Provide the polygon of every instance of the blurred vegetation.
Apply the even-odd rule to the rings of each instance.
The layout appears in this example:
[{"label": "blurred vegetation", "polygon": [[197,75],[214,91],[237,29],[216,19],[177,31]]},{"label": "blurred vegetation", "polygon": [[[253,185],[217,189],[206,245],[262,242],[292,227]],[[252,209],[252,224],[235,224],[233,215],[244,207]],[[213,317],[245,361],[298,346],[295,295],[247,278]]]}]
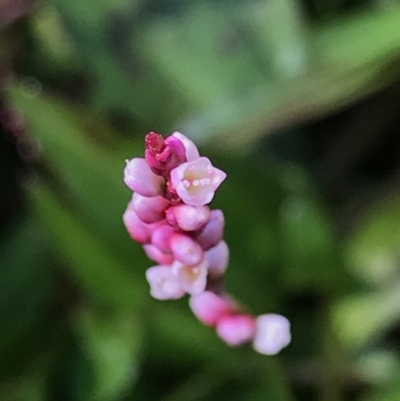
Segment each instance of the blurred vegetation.
[{"label": "blurred vegetation", "polygon": [[[400,2],[396,0],[236,0],[232,1],[136,0],[0,0],[0,401],[203,401],[207,400],[232,401],[396,401],[400,399],[400,112]],[[227,282],[230,292],[256,313],[279,312],[291,318],[294,342],[278,357],[257,356],[250,347],[230,349],[220,342],[213,331],[200,325],[190,313],[186,301],[160,302],[150,298],[143,271],[152,264],[126,234],[121,217],[131,194],[122,183],[123,160],[143,154],[143,135],[151,129],[165,134],[178,129],[190,136],[229,176],[212,205],[223,209],[227,219],[226,237],[232,253]]]}]

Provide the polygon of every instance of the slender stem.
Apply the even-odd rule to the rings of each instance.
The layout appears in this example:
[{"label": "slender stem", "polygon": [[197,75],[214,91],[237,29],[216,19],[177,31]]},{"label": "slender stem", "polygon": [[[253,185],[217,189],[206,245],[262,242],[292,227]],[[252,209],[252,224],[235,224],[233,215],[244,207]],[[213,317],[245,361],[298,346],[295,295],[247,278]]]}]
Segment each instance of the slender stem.
[{"label": "slender stem", "polygon": [[331,304],[330,299],[326,298],[321,307],[321,361],[322,365],[321,374],[321,379],[319,383],[319,395],[318,399],[321,401],[340,401],[343,399],[342,392],[342,384],[343,380],[342,373],[342,351],[338,340],[333,329],[331,320],[330,307]]},{"label": "slender stem", "polygon": [[273,383],[273,387],[274,397],[271,398],[275,400],[290,401],[294,401],[295,399],[293,393],[290,388],[287,375],[285,374],[279,355],[274,357],[270,357],[265,361],[266,367],[266,372],[270,378],[270,383]]}]

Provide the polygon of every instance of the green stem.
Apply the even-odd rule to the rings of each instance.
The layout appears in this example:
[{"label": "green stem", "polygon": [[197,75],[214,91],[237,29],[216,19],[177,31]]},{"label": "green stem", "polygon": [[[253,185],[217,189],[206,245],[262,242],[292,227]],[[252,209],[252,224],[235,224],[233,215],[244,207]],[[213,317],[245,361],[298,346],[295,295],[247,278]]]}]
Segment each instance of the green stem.
[{"label": "green stem", "polygon": [[342,351],[338,340],[333,329],[330,311],[331,302],[329,299],[325,299],[321,307],[321,316],[320,320],[321,324],[321,357],[322,361],[321,375],[321,379],[319,383],[319,395],[318,399],[321,401],[340,401],[343,399],[342,390],[342,365],[343,367]]}]

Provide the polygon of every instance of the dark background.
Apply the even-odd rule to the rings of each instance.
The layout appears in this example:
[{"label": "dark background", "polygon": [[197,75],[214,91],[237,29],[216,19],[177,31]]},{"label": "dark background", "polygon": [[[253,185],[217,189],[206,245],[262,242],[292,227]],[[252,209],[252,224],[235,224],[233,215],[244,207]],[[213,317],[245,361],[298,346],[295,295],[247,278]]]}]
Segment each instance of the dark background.
[{"label": "dark background", "polygon": [[[400,3],[395,0],[230,0],[211,1],[157,0],[0,0],[0,400],[9,401],[148,401],[265,401],[396,401],[400,399],[400,132]],[[185,133],[228,175],[211,206],[223,209],[226,217],[226,238],[232,253],[226,280],[229,291],[255,313],[278,312],[291,319],[293,343],[277,357],[257,356],[249,345],[235,350],[227,347],[193,317],[186,301],[162,302],[150,298],[143,271],[152,264],[126,233],[121,219],[131,193],[121,183],[125,159],[143,155],[143,136],[151,130],[167,135],[176,129]]]}]

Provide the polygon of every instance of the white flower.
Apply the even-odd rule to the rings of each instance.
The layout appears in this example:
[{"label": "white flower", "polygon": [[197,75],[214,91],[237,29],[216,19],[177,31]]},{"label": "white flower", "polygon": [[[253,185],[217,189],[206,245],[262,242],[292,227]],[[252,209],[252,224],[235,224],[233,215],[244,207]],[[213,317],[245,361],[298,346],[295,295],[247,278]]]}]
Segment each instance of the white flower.
[{"label": "white flower", "polygon": [[210,203],[214,196],[216,190],[226,177],[226,173],[212,166],[211,161],[205,157],[200,157],[193,161],[184,163],[177,167],[171,171],[171,179],[172,185],[175,190],[184,203],[191,206],[201,206]]},{"label": "white flower", "polygon": [[256,351],[262,354],[269,355],[274,355],[278,353],[289,344],[291,340],[290,323],[285,317],[277,314],[268,314],[264,315],[260,315],[256,320],[256,331],[253,342],[253,346]]}]

